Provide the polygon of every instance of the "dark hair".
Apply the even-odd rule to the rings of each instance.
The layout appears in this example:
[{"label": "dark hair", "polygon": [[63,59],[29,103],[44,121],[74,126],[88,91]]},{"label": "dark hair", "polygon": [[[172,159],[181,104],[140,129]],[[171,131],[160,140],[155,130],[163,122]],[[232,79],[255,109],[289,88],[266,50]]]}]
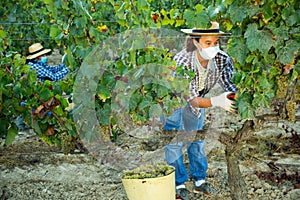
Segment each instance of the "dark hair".
[{"label": "dark hair", "polygon": [[194,39],[196,39],[199,43],[200,37],[201,36],[187,36],[186,39],[185,43],[185,47],[187,51],[187,52],[191,52],[197,49],[198,48],[194,45],[193,40]]}]

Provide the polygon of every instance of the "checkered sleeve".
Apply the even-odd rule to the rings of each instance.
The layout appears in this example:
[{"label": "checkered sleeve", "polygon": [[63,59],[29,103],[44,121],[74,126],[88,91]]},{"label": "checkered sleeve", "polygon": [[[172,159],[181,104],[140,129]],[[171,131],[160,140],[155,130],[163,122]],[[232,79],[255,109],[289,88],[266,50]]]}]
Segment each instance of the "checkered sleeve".
[{"label": "checkered sleeve", "polygon": [[183,49],[183,50],[179,52],[179,53],[174,56],[174,60],[176,61],[176,65],[177,67],[182,66],[183,66],[187,69],[190,69],[191,61],[190,62],[191,58],[191,55],[192,57],[191,53],[187,52],[186,49]]},{"label": "checkered sleeve", "polygon": [[69,71],[69,70],[66,66],[62,64],[58,66],[53,66],[43,65],[37,62],[32,63],[31,61],[30,63],[27,63],[32,67],[30,68],[35,69],[37,74],[38,78],[43,79],[48,78],[52,80],[53,81],[57,81],[63,78]]},{"label": "checkered sleeve", "polygon": [[[182,66],[187,70],[193,70],[192,65],[192,54],[191,52],[187,52],[186,49],[181,50],[179,53],[174,56],[174,60],[176,61],[176,65],[177,67]],[[189,99],[187,100],[190,100],[198,96],[197,87],[196,89],[197,83],[196,85],[196,80],[195,78],[190,82],[189,87]]]},{"label": "checkered sleeve", "polygon": [[233,62],[228,56],[224,63],[222,62],[221,64],[223,65],[221,75],[219,81],[218,81],[221,86],[225,92],[235,92],[237,89],[235,85],[232,81],[232,79],[234,75],[234,67]]}]

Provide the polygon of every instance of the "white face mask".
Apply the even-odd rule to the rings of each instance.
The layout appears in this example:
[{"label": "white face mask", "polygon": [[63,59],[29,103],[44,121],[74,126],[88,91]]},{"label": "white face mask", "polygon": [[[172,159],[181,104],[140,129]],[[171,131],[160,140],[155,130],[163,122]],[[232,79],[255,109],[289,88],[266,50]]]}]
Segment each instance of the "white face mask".
[{"label": "white face mask", "polygon": [[201,51],[198,47],[198,51],[202,58],[206,60],[209,60],[215,57],[219,51],[220,51],[219,46],[213,46],[215,47],[201,48]]}]

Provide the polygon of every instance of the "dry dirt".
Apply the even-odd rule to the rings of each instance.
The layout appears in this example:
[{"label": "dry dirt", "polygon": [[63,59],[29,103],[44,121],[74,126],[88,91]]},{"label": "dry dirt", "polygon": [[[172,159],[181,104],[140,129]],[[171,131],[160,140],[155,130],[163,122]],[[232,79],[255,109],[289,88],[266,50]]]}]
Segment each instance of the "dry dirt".
[{"label": "dry dirt", "polygon": [[[96,155],[76,152],[65,156],[58,147],[50,147],[34,135],[31,130],[20,132],[12,146],[0,149],[0,180],[0,199],[35,199],[77,199],[126,200],[126,194],[121,182],[122,166],[132,164],[132,166],[148,161],[153,163],[163,161],[163,145],[175,137],[176,132],[158,132],[152,131],[151,136],[142,137],[150,128],[144,125],[129,133],[120,135],[115,145],[117,148],[111,152],[105,151],[101,152]],[[288,123],[288,131],[279,124],[268,124],[261,132],[256,133],[250,141],[244,146],[240,159],[240,168],[247,184],[248,190],[248,199],[261,199],[295,200],[300,198],[299,180],[300,162],[299,148],[292,147],[291,142],[292,131],[298,130],[299,124]],[[190,200],[203,199],[231,199],[227,179],[227,169],[224,154],[224,146],[216,140],[216,134],[211,132],[210,136],[206,136],[206,151],[209,161],[208,180],[219,190],[219,194],[211,198],[198,194],[189,193]],[[193,183],[191,179],[186,185],[191,192]],[[126,155],[119,152],[123,151],[133,153]],[[188,167],[188,159],[186,158],[186,164]]]}]

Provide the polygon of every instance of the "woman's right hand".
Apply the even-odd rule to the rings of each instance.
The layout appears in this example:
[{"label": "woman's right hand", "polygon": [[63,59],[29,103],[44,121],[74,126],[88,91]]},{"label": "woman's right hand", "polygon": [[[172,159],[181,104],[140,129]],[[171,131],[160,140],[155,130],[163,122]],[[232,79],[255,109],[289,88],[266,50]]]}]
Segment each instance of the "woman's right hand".
[{"label": "woman's right hand", "polygon": [[214,106],[220,107],[227,111],[234,113],[236,113],[236,100],[235,102],[234,98],[229,98],[235,93],[229,92],[225,92],[218,96],[216,96],[211,98],[211,105]]}]

